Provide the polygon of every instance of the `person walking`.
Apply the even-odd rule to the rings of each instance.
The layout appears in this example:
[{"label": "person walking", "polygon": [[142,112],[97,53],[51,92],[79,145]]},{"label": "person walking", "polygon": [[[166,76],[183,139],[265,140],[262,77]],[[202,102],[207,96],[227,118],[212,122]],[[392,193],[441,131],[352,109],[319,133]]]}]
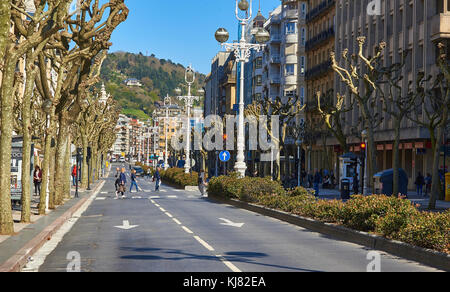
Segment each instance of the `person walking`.
[{"label": "person walking", "polygon": [[354,195],[358,195],[359,193],[359,180],[358,175],[355,171],[353,178],[353,189]]},{"label": "person walking", "polygon": [[429,173],[427,173],[427,175],[425,179],[425,186],[426,184],[425,193],[425,197],[428,197],[428,194],[431,194],[432,179],[432,175]]},{"label": "person walking", "polygon": [[120,197],[123,199],[125,199],[125,195],[127,179],[126,180],[125,170],[126,172],[125,168],[122,168],[121,173],[119,179],[119,188],[118,192],[121,193],[122,196]]},{"label": "person walking", "polygon": [[37,196],[39,195],[41,190],[42,176],[42,172],[39,166],[36,166],[35,169],[33,176],[33,180],[35,188],[35,196]]},{"label": "person walking", "polygon": [[120,168],[116,168],[115,181],[115,191],[116,199],[118,199],[118,195],[120,186],[120,176],[121,172]]},{"label": "person walking", "polygon": [[131,172],[131,180],[130,193],[132,193],[133,186],[137,187],[136,188],[136,192],[140,191],[139,190],[139,186],[138,188],[137,181],[136,172],[137,171],[133,170]]},{"label": "person walking", "polygon": [[415,183],[417,187],[417,194],[419,197],[423,195],[423,187],[425,183],[425,180],[421,172],[419,172],[417,177]]},{"label": "person walking", "polygon": [[319,197],[320,188],[320,184],[322,180],[321,174],[316,169],[313,182],[314,186],[315,194],[316,197]]},{"label": "person walking", "polygon": [[77,171],[77,167],[75,164],[72,169],[72,178],[73,186],[76,186],[77,173],[78,169]]},{"label": "person walking", "polygon": [[155,172],[154,175],[153,179],[155,182],[155,191],[159,192],[160,188],[161,181],[160,172],[160,167],[157,167]]},{"label": "person walking", "polygon": [[198,183],[199,189],[201,193],[202,197],[205,197],[207,183],[206,180],[206,175],[204,170],[202,168],[200,172],[199,171]]}]

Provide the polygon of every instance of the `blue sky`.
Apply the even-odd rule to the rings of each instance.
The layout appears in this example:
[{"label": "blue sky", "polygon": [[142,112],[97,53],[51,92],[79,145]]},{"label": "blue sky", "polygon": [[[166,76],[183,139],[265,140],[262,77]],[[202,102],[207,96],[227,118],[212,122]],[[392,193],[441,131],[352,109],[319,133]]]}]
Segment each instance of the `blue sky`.
[{"label": "blue sky", "polygon": [[[230,41],[237,39],[237,21],[235,17],[235,0],[124,0],[130,10],[128,20],[119,26],[112,36],[113,45],[110,51],[126,51],[136,53],[153,54],[162,59],[169,59],[176,63],[180,63],[186,66],[192,63],[194,69],[205,74],[209,72],[211,60],[221,48],[213,36],[218,27],[225,27],[230,33]],[[280,4],[281,0],[261,0],[261,10],[265,17]],[[258,0],[253,0],[253,10],[255,16],[258,9]]]}]

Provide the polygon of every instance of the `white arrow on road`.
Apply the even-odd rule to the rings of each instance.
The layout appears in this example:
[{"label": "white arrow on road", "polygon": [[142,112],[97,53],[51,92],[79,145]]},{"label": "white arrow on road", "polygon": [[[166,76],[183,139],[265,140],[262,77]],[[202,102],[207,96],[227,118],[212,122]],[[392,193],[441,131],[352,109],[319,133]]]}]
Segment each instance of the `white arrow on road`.
[{"label": "white arrow on road", "polygon": [[221,225],[230,226],[240,228],[246,223],[235,223],[227,219],[221,218],[218,219],[221,220],[225,222],[226,223],[221,223]]},{"label": "white arrow on road", "polygon": [[114,226],[117,228],[125,230],[129,230],[137,227],[140,225],[130,225],[129,221],[128,220],[124,220],[123,222],[123,226]]}]

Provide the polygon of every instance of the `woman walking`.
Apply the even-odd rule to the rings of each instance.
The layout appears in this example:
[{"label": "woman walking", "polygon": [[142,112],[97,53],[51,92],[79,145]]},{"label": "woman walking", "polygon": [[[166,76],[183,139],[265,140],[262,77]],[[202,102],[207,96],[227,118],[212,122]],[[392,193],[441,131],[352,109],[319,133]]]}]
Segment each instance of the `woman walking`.
[{"label": "woman walking", "polygon": [[125,168],[122,168],[119,179],[119,188],[118,193],[121,193],[121,198],[123,199],[127,198],[125,197],[126,185],[127,182],[125,172]]},{"label": "woman walking", "polygon": [[37,196],[39,195],[41,190],[42,176],[42,172],[39,166],[36,166],[35,169],[33,176],[33,180],[35,188],[35,196]]}]

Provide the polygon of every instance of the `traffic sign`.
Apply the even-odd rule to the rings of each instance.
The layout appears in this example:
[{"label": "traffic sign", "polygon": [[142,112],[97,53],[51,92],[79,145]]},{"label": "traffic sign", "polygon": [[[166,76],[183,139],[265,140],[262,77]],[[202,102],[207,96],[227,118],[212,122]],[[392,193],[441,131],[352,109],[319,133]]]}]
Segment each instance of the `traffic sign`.
[{"label": "traffic sign", "polygon": [[228,162],[230,160],[231,156],[229,152],[227,151],[222,151],[219,155],[219,159],[223,162]]}]

